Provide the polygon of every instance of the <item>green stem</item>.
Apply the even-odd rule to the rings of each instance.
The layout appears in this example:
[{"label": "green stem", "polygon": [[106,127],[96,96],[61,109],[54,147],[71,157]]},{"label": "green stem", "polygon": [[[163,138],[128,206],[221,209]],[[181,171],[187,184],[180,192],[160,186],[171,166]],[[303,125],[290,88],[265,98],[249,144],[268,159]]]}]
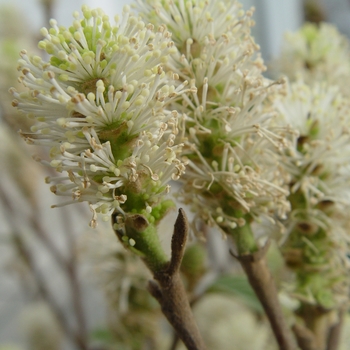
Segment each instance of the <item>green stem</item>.
[{"label": "green stem", "polygon": [[267,265],[266,256],[269,244],[262,248],[259,247],[252,232],[250,224],[246,223],[244,226],[233,229],[230,233],[233,238],[237,248],[237,256],[234,255],[240,263],[248,278],[250,284],[263,307],[270,323],[280,350],[295,350],[296,348],[289,329],[283,314],[278,298],[278,292],[272,275]]},{"label": "green stem", "polygon": [[149,282],[149,291],[158,301],[164,314],[177,333],[179,337],[184,343],[188,350],[205,350],[206,346],[202,339],[195,321],[183,283],[180,274],[180,268],[184,253],[188,234],[188,224],[184,211],[180,209],[179,214],[174,226],[174,232],[171,244],[171,258],[169,259],[164,252],[159,240],[156,226],[148,221],[143,215],[138,214],[130,215],[126,215],[123,225],[118,224],[117,214],[112,216],[113,227],[118,237],[125,247],[140,256],[153,274],[154,279]]},{"label": "green stem", "polygon": [[155,273],[164,269],[169,264],[169,260],[162,247],[158,237],[157,228],[154,224],[149,223],[147,219],[142,215],[138,214],[127,215],[125,221],[125,230],[116,230],[118,237],[127,249],[128,249],[140,256],[151,271]]},{"label": "green stem", "polygon": [[250,223],[249,225],[248,223],[241,227],[237,227],[230,232],[233,238],[236,245],[238,254],[239,256],[249,254],[251,254],[259,250],[257,243],[256,243],[254,235],[251,229]]}]

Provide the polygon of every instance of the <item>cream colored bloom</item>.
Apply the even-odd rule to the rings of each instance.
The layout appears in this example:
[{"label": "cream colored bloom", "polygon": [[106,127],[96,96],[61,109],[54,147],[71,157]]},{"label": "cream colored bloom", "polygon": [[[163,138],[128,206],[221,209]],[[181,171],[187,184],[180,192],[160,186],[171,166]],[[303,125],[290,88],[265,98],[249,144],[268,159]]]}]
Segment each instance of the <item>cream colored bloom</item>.
[{"label": "cream colored bloom", "polygon": [[166,63],[166,68],[177,73],[181,79],[190,81],[191,94],[176,100],[175,108],[182,112],[185,118],[180,127],[182,139],[185,143],[184,154],[189,162],[184,179],[184,187],[180,194],[180,199],[191,206],[196,215],[211,224],[217,224],[225,231],[229,231],[235,227],[262,215],[272,219],[276,213],[283,216],[289,207],[286,197],[287,193],[283,188],[284,178],[283,170],[279,165],[277,150],[285,146],[283,133],[279,130],[270,128],[270,122],[275,113],[269,106],[268,97],[275,92],[274,83],[264,78],[262,74],[265,68],[253,38],[250,33],[250,28],[255,23],[252,19],[253,9],[245,12],[237,1],[165,1],[138,1],[138,6],[147,20],[157,25],[164,25],[173,33],[172,38],[178,50]]},{"label": "cream colored bloom", "polygon": [[[217,2],[213,1],[201,1],[197,0],[187,1],[169,1],[165,0],[155,1],[143,1],[139,0],[137,4],[142,16],[156,26],[164,26],[172,32],[172,38],[178,50],[169,60],[166,66],[178,74],[184,80],[193,80],[193,84],[199,91],[199,98],[195,101],[197,105],[201,104],[206,108],[206,97],[211,102],[231,103],[232,89],[237,88],[244,80],[249,83],[259,85],[261,78],[258,74],[266,69],[258,52],[259,48],[250,33],[250,29],[254,24],[252,17],[254,9],[244,12],[241,4],[237,1],[226,0]],[[209,90],[205,91],[206,82]]]},{"label": "cream colored bloom", "polygon": [[305,82],[309,83],[326,81],[330,84],[339,85],[343,93],[349,94],[349,90],[347,87],[350,74],[350,47],[348,39],[344,36],[333,26],[327,23],[322,23],[319,25],[308,23],[294,33],[290,32],[286,33],[284,38],[281,56],[275,64],[274,69],[278,66],[279,73],[285,74],[292,80],[302,78]]},{"label": "cream colored bloom", "polygon": [[82,241],[82,258],[88,267],[88,272],[91,279],[101,287],[107,298],[108,307],[111,308],[111,317],[117,318],[128,312],[133,298],[132,291],[147,293],[144,287],[151,277],[150,273],[138,257],[125,249],[116,238],[114,233],[109,226],[102,223],[101,228],[97,228],[98,232],[90,232],[85,235]]},{"label": "cream colored bloom", "polygon": [[338,87],[330,87],[325,84],[316,84],[310,87],[300,81],[289,85],[285,96],[279,96],[275,102],[281,117],[281,125],[287,123],[300,132],[292,137],[291,141],[294,146],[294,152],[291,148],[285,155],[283,162],[291,177],[289,185],[292,210],[286,222],[288,234],[282,249],[286,262],[296,273],[295,296],[304,302],[319,305],[325,308],[330,308],[345,302],[348,297],[349,283],[347,278],[349,267],[348,257],[350,238],[348,234],[350,199],[349,183],[350,179],[349,165],[350,153],[350,103],[339,92]]},{"label": "cream colored bloom", "polygon": [[60,26],[52,19],[50,29],[41,29],[43,38],[38,47],[45,50],[50,57],[49,63],[37,56],[31,56],[22,50],[18,68],[22,73],[20,79],[27,90],[24,94],[11,89],[15,98],[13,105],[35,121],[31,131],[21,133],[27,142],[50,147],[50,165],[58,171],[67,173],[66,177],[51,177],[46,181],[53,183],[52,190],[56,194],[72,197],[67,203],[86,200],[94,213],[91,225],[96,225],[96,213],[104,213],[106,221],[113,211],[132,211],[149,213],[157,203],[160,195],[169,191],[169,179],[177,179],[184,170],[184,165],[177,157],[182,145],[175,145],[174,140],[177,133],[178,114],[167,109],[171,100],[183,92],[183,87],[187,83],[176,84],[178,76],[169,71],[164,72],[162,66],[175,50],[168,31],[162,28],[155,32],[152,26],[131,15],[128,7],[124,7],[123,18],[115,17],[115,25],[110,24],[108,16],[100,10],[91,10],[84,5],[82,18],[75,12],[73,24],[69,29]]},{"label": "cream colored bloom", "polygon": [[285,156],[284,162],[293,178],[292,194],[301,190],[305,194],[306,207],[309,208],[323,201],[331,201],[340,205],[350,205],[350,192],[346,190],[350,176],[348,170],[348,160],[350,156],[350,106],[346,98],[341,95],[338,87],[321,84],[310,86],[300,82],[289,84],[286,96],[278,96],[274,102],[281,116],[281,124],[287,123],[299,133],[293,135],[292,143],[295,151]]},{"label": "cream colored bloom", "polygon": [[182,47],[183,43],[189,38],[201,43],[209,36],[217,38],[226,33],[227,28],[239,25],[244,13],[242,6],[239,2],[226,0],[216,2],[212,1],[189,0],[191,1],[179,0],[172,1],[166,0],[147,0],[145,1],[137,1],[138,7],[142,15],[153,23],[159,25],[165,24],[172,34],[176,45]]}]

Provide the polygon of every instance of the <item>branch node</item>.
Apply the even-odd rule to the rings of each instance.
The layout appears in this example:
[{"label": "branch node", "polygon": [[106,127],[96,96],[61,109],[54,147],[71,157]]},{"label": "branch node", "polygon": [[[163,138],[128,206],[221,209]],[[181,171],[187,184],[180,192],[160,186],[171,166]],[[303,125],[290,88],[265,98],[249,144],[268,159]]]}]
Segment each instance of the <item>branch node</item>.
[{"label": "branch node", "polygon": [[162,304],[163,295],[161,290],[157,282],[153,280],[150,280],[148,284],[148,289],[151,295],[161,304]]},{"label": "branch node", "polygon": [[271,243],[270,239],[269,239],[264,246],[257,251],[252,253],[240,255],[236,255],[232,250],[230,250],[230,254],[235,258],[240,261],[245,262],[257,262],[263,259],[266,255],[270,247]]},{"label": "branch node", "polygon": [[135,215],[127,215],[125,221],[125,225],[128,226],[129,226],[134,229],[138,232],[143,232],[149,225],[149,223],[146,218],[142,215],[138,214],[133,214]]}]

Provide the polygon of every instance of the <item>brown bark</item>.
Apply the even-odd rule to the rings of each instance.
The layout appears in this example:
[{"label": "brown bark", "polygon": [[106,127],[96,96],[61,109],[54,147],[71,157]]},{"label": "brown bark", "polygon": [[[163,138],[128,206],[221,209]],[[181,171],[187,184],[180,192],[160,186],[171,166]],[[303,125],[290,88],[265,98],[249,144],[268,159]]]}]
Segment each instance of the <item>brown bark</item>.
[{"label": "brown bark", "polygon": [[[334,310],[328,310],[316,305],[304,305],[297,311],[297,315],[303,320],[303,325],[299,324],[295,324],[292,328],[297,340],[299,347],[303,350],[337,350],[339,347],[340,335],[344,319],[344,314],[347,308],[340,308],[338,311]],[[334,322],[334,316],[333,312],[338,312],[338,318],[337,322]]]},{"label": "brown bark", "polygon": [[149,292],[159,301],[163,313],[166,317],[177,333],[179,337],[184,343],[188,350],[205,350],[206,347],[202,339],[195,321],[190,305],[186,291],[183,285],[179,271],[185,248],[188,232],[188,223],[184,211],[180,208],[178,217],[175,224],[172,242],[172,255],[169,264],[166,268],[154,273],[154,280],[149,282]]},{"label": "brown bark", "polygon": [[327,350],[337,350],[339,347],[341,335],[341,333],[343,326],[345,315],[348,307],[344,307],[339,310],[338,315],[339,318],[337,323],[332,326],[329,333],[328,341],[327,346]]},{"label": "brown bark", "polygon": [[280,350],[295,350],[297,349],[288,326],[286,322],[280,305],[278,299],[278,292],[274,281],[266,262],[266,255],[269,245],[268,243],[266,246],[253,253],[234,256],[237,258],[245,272],[251,285],[262,305],[268,318],[278,344]]},{"label": "brown bark", "polygon": [[[304,345],[304,347],[300,346],[302,350],[327,350],[327,343],[330,332],[332,319],[332,315],[330,310],[321,307],[316,305],[303,304],[297,312],[298,317],[302,318],[304,325],[293,326],[293,330],[298,340],[298,344],[301,340],[300,335],[304,334],[309,333],[310,344],[308,346]],[[301,332],[302,328],[304,330]]]},{"label": "brown bark", "polygon": [[318,350],[317,347],[315,337],[313,333],[308,329],[298,324],[294,324],[292,328],[294,334],[297,340],[298,346],[299,346],[301,350]]}]

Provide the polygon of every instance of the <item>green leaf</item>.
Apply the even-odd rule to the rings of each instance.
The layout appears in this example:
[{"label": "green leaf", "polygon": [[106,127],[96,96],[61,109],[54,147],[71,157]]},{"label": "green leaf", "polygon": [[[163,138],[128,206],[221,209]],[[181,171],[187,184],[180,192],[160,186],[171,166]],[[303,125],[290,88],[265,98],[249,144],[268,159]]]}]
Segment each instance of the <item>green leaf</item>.
[{"label": "green leaf", "polygon": [[113,341],[113,336],[111,332],[107,329],[100,328],[102,329],[95,329],[90,335],[90,336],[92,340],[101,342],[105,344],[111,344]]},{"label": "green leaf", "polygon": [[245,304],[256,312],[263,313],[263,309],[260,302],[257,298],[247,279],[245,275],[238,275],[234,276],[230,275],[219,277],[214,283],[208,290],[208,292],[219,293],[224,293],[233,295],[242,300]]}]

